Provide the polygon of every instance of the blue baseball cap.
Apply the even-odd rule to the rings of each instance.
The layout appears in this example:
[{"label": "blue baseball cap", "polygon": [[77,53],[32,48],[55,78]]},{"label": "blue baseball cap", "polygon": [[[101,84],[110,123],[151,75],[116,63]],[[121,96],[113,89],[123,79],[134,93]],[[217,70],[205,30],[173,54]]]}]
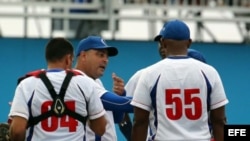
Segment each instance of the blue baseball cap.
[{"label": "blue baseball cap", "polygon": [[98,50],[101,49],[107,49],[108,53],[108,56],[116,56],[118,53],[118,51],[116,47],[108,46],[104,40],[104,39],[98,36],[89,36],[86,38],[82,39],[79,43],[77,47],[76,55],[79,56],[81,52],[82,51],[86,51],[92,49]]},{"label": "blue baseball cap", "polygon": [[154,41],[160,41],[161,38],[165,39],[180,40],[178,41],[185,40],[189,40],[190,38],[190,32],[189,28],[183,21],[177,20],[172,20],[167,22],[166,22],[160,32],[159,35],[157,35],[154,39]]},{"label": "blue baseball cap", "polygon": [[204,63],[206,63],[206,60],[203,54],[200,52],[194,49],[188,49],[188,51],[187,56],[188,56],[195,59],[200,61]]}]

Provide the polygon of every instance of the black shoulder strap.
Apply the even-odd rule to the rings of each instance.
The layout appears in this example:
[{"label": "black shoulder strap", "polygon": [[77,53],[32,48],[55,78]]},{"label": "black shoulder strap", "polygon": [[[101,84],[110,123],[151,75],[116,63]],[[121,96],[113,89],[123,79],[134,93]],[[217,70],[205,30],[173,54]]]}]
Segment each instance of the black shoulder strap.
[{"label": "black shoulder strap", "polygon": [[32,125],[34,125],[43,120],[53,115],[54,116],[60,117],[66,115],[68,115],[78,120],[84,124],[85,126],[86,124],[87,116],[85,117],[67,108],[66,104],[64,103],[64,99],[67,88],[71,79],[74,75],[74,73],[70,71],[67,71],[67,74],[62,84],[59,94],[56,93],[53,86],[50,81],[47,77],[45,72],[40,73],[39,76],[47,88],[53,100],[53,104],[52,105],[51,110],[48,111],[36,117],[31,117],[29,120],[29,126]]}]

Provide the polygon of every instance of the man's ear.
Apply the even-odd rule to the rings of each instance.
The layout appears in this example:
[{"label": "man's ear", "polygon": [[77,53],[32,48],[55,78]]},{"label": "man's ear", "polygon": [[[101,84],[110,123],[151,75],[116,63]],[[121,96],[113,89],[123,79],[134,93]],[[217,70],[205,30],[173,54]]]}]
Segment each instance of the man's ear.
[{"label": "man's ear", "polygon": [[188,44],[187,48],[191,48],[190,47],[192,43],[192,39],[190,39],[188,40]]},{"label": "man's ear", "polygon": [[72,54],[68,54],[65,59],[65,62],[67,66],[71,68],[73,63],[73,55]]},{"label": "man's ear", "polygon": [[79,56],[84,57],[87,55],[88,51],[81,51],[79,55]]}]

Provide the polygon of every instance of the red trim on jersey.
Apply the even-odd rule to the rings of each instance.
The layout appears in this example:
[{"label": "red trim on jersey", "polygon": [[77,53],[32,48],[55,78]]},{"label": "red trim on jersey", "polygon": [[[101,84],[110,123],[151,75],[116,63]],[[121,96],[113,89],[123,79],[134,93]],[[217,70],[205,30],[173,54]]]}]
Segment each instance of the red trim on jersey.
[{"label": "red trim on jersey", "polygon": [[75,70],[69,69],[67,70],[66,71],[66,72],[70,72],[69,71],[73,73],[75,75],[73,76],[80,75],[84,75],[80,72]]},{"label": "red trim on jersey", "polygon": [[25,75],[25,79],[26,78],[31,76],[38,77],[39,74],[43,72],[45,72],[45,70],[43,69],[39,70],[38,70],[30,72]]},{"label": "red trim on jersey", "polygon": [[[25,75],[27,77],[31,76],[38,77],[39,74],[47,71],[43,69],[39,70],[37,70],[30,72]],[[75,75],[74,76],[78,75],[82,75],[83,74],[75,70],[69,69],[65,70],[67,72],[71,72]]]}]

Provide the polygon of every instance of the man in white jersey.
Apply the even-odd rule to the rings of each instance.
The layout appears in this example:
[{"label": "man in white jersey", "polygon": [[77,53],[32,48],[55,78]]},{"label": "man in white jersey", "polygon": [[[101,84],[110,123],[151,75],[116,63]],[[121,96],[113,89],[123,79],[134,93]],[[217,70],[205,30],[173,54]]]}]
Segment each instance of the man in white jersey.
[{"label": "man in white jersey", "polygon": [[[45,50],[45,55],[47,63],[47,69],[34,71],[29,73],[19,81],[11,106],[9,116],[12,120],[10,124],[10,137],[11,141],[22,141],[26,140],[31,141],[47,141],[51,140],[66,141],[85,141],[85,120],[89,118],[89,125],[94,132],[99,135],[103,135],[104,134],[107,121],[104,116],[105,115],[105,111],[98,95],[106,92],[90,78],[88,76],[81,74],[74,70],[70,70],[72,65],[74,50],[73,52],[73,47],[69,41],[63,38],[54,38],[49,41]],[[48,117],[41,117],[46,115]]]},{"label": "man in white jersey", "polygon": [[[114,121],[119,122],[122,120],[123,116],[123,112],[133,112],[133,108],[130,104],[132,98],[117,95],[106,90],[105,89],[102,83],[99,78],[102,76],[108,63],[108,58],[112,56],[114,56],[118,54],[118,50],[114,47],[108,46],[102,38],[98,36],[88,36],[88,37],[81,40],[78,45],[76,54],[77,58],[76,69],[81,70],[82,72],[90,77],[94,80],[101,86],[102,86],[106,93],[102,94],[99,95],[103,104],[105,111],[106,109],[106,113],[105,117],[107,118],[108,122],[106,127],[106,131],[103,136],[96,136],[88,127],[87,130],[86,139],[89,141],[117,141],[117,139]],[[116,112],[119,114],[114,114],[114,112]]]},{"label": "man in white jersey", "polygon": [[[135,89],[141,74],[144,69],[140,69],[142,70],[139,70],[129,79],[124,88],[124,83],[123,79],[119,77],[114,74],[113,77],[113,90],[114,92],[119,94],[126,93],[126,96],[131,96],[132,98],[135,91]],[[129,141],[131,140],[131,137],[132,123],[128,114],[125,114],[123,121],[119,124],[120,131],[121,131],[125,138]],[[187,55],[192,58],[196,59],[202,62],[206,63],[206,60],[203,54],[200,52],[194,49],[188,49],[188,51]],[[158,48],[159,54],[161,56],[161,60],[162,59],[166,58],[167,50],[159,44]],[[154,116],[150,115],[150,122],[153,126],[154,121],[153,117]],[[149,130],[148,136],[151,134],[150,129]],[[154,126],[151,127],[154,128]]]},{"label": "man in white jersey", "polygon": [[179,20],[171,20],[165,24],[160,33],[156,38],[160,38],[160,44],[167,48],[167,58],[152,65],[144,69],[140,77],[131,103],[134,107],[134,122],[132,132],[132,141],[146,141],[147,133],[149,122],[149,115],[152,111],[155,120],[152,132],[151,140],[160,141],[210,141],[211,137],[208,124],[209,110],[215,140],[219,141],[223,141],[224,127],[226,117],[225,114],[225,106],[228,102],[220,77],[216,69],[211,66],[194,59],[187,56],[187,51],[191,44],[190,33],[188,26],[183,22]]}]

